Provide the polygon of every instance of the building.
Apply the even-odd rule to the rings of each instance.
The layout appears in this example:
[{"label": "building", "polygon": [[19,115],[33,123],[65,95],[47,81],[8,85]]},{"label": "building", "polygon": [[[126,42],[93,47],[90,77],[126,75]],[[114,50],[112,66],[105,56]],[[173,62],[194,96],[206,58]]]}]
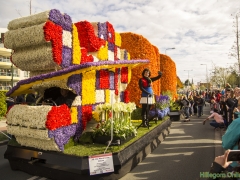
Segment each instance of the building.
[{"label": "building", "polygon": [[5,28],[0,28],[0,90],[9,90],[14,86],[15,86],[18,81],[28,78],[29,74],[28,72],[20,70],[11,63],[10,58],[12,51],[9,49],[4,48],[3,42],[4,40],[4,33],[8,30]]}]

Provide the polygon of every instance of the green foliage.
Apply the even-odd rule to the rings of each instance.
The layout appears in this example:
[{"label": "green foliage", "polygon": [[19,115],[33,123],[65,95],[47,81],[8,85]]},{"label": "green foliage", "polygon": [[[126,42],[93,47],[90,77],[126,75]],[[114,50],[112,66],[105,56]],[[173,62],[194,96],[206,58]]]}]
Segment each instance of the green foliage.
[{"label": "green foliage", "polygon": [[7,110],[6,99],[6,92],[8,91],[0,91],[0,117],[2,117],[6,114]]},{"label": "green foliage", "polygon": [[142,108],[136,108],[131,114],[131,120],[138,120],[142,119],[141,114]]}]

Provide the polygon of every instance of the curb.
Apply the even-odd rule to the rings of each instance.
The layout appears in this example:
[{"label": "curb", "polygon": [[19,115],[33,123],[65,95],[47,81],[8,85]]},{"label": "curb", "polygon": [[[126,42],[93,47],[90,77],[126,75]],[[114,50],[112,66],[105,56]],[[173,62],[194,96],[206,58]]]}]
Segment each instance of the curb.
[{"label": "curb", "polygon": [[3,140],[5,141],[0,141],[0,146],[7,145],[9,141],[10,140]]}]

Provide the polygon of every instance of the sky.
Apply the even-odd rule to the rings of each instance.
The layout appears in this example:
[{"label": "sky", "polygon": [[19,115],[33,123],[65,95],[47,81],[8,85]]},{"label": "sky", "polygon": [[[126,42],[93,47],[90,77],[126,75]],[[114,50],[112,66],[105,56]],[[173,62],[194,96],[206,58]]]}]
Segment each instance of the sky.
[{"label": "sky", "polygon": [[90,22],[102,22],[109,21],[114,27],[116,32],[131,32],[139,34],[148,39],[150,43],[158,47],[161,54],[167,54],[176,64],[177,74],[181,81],[187,80],[188,78],[196,84],[199,82],[206,82],[207,76],[211,74],[215,66],[222,67],[228,67],[238,62],[236,58],[229,56],[230,50],[236,40],[236,13],[240,11],[240,0],[176,0],[90,0],[4,0],[0,0],[0,31],[6,30],[9,21],[18,18],[30,15],[30,9],[32,14],[38,13],[52,9],[57,9],[71,16],[73,22],[77,22],[86,20]]}]

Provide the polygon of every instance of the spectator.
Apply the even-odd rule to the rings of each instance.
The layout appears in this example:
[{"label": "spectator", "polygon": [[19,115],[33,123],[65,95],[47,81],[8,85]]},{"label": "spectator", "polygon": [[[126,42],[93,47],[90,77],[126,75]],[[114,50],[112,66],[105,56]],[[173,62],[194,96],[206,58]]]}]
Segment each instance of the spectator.
[{"label": "spectator", "polygon": [[199,95],[198,95],[197,99],[196,103],[197,101],[198,111],[198,117],[201,117],[202,115],[202,111],[204,103],[204,102],[203,98]]},{"label": "spectator", "polygon": [[208,119],[213,118],[215,119],[211,121],[210,124],[211,126],[215,127],[215,129],[219,127],[224,126],[224,122],[223,118],[219,113],[218,115],[218,110],[216,109],[214,109],[212,114],[203,121],[203,125],[205,125],[206,120],[210,120]]},{"label": "spectator", "polygon": [[31,104],[35,104],[36,103],[36,99],[34,94],[33,93],[29,93],[28,95],[27,93],[26,99],[26,103]]}]

